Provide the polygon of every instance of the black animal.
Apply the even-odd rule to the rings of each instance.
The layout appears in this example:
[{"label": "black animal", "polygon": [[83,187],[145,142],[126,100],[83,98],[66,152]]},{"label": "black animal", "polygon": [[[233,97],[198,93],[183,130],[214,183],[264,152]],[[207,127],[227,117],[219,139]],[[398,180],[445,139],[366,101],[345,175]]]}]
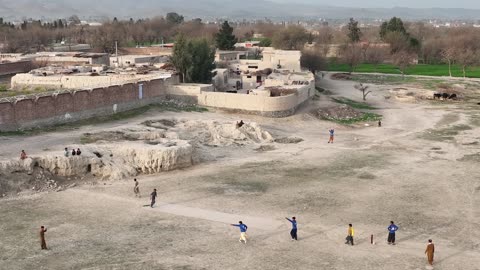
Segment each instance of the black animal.
[{"label": "black animal", "polygon": [[442,96],[442,94],[441,93],[434,93],[433,96],[434,99],[438,99],[436,98],[440,99]]},{"label": "black animal", "polygon": [[450,95],[448,93],[444,93],[443,92],[442,97],[444,100],[448,99]]},{"label": "black animal", "polygon": [[457,98],[457,94],[453,93],[455,94],[451,94],[449,97],[449,99],[453,99],[456,100]]}]

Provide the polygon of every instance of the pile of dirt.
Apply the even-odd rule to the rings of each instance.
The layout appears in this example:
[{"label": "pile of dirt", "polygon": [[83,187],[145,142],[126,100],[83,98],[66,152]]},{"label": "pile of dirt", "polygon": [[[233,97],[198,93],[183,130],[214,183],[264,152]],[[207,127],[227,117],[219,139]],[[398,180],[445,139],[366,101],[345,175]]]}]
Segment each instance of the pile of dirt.
[{"label": "pile of dirt", "polygon": [[338,105],[340,106],[335,106],[333,107],[316,109],[311,112],[311,114],[318,118],[323,120],[325,119],[337,121],[341,121],[360,118],[365,114],[359,111],[358,111],[347,105]]},{"label": "pile of dirt", "polygon": [[338,80],[350,80],[352,79],[352,75],[347,73],[336,73],[331,75],[331,79]]},{"label": "pile of dirt", "polygon": [[234,145],[243,145],[261,143],[268,143],[273,141],[273,138],[271,134],[264,130],[256,123],[246,123],[241,127],[237,127],[236,122],[201,121],[185,120],[175,120],[161,119],[159,120],[152,120],[142,123],[145,125],[160,130],[164,138],[169,139],[175,139],[184,140],[195,146],[201,145],[206,146],[224,147]]}]

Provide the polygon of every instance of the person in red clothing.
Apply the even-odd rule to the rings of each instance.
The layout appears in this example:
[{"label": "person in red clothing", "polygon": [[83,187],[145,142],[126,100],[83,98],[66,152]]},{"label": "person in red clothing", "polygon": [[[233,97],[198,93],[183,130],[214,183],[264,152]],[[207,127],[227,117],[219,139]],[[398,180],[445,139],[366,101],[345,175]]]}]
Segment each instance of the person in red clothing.
[{"label": "person in red clothing", "polygon": [[23,150],[22,149],[20,159],[23,160],[25,160],[27,157],[27,155],[25,151]]}]

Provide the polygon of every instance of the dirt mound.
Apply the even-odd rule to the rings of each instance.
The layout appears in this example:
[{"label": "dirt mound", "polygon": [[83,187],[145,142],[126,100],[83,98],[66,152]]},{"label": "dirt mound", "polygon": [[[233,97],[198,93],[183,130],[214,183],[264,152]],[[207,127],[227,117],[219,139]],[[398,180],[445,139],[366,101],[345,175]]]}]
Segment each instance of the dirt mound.
[{"label": "dirt mound", "polygon": [[338,105],[340,106],[329,107],[331,108],[326,108],[316,109],[311,112],[311,114],[320,119],[325,120],[325,119],[337,121],[341,121],[360,118],[365,114],[363,113],[358,111],[347,105]]},{"label": "dirt mound", "polygon": [[274,142],[282,144],[297,144],[304,141],[302,138],[294,137],[281,137],[283,138],[278,138],[274,140]]},{"label": "dirt mound", "polygon": [[350,80],[352,79],[352,75],[347,73],[336,73],[331,75],[331,79],[338,80]]}]

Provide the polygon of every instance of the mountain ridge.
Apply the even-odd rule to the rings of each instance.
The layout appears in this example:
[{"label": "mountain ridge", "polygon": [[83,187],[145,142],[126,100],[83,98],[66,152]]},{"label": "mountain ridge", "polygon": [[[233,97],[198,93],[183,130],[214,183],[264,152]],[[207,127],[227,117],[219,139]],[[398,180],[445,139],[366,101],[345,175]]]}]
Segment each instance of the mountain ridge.
[{"label": "mountain ridge", "polygon": [[245,0],[241,1],[231,0],[163,0],[159,1],[151,0],[101,0],[103,1],[85,0],[80,1],[68,0],[59,1],[53,0],[20,0],[12,1],[0,0],[0,16],[8,20],[18,20],[24,18],[30,18],[34,19],[68,17],[72,15],[77,15],[81,17],[138,18],[161,16],[169,12],[176,12],[190,18],[198,17],[203,18],[256,19],[270,18],[276,20],[286,20],[308,18],[341,19],[347,19],[351,17],[367,19],[383,19],[397,16],[409,20],[432,19],[462,19],[476,20],[480,19],[480,10],[476,9],[454,8],[409,8],[405,7],[383,8],[361,8],[326,6],[311,4],[275,3],[269,0]]}]

